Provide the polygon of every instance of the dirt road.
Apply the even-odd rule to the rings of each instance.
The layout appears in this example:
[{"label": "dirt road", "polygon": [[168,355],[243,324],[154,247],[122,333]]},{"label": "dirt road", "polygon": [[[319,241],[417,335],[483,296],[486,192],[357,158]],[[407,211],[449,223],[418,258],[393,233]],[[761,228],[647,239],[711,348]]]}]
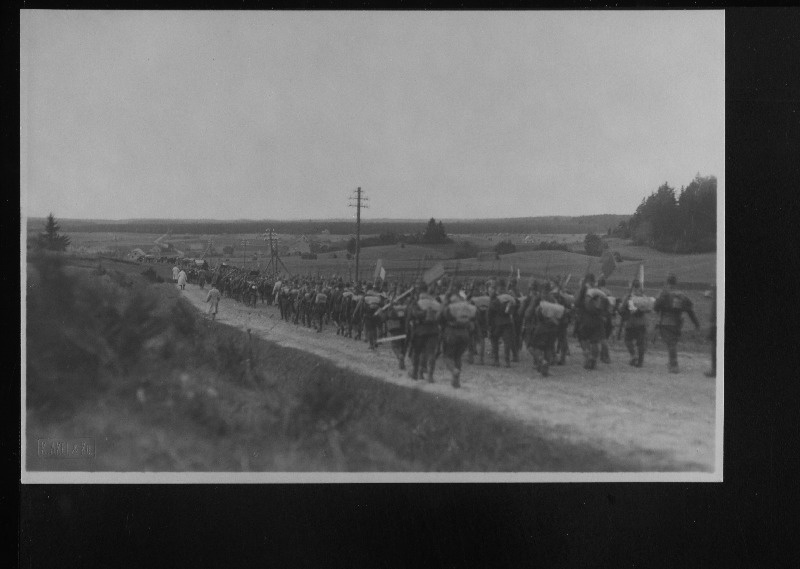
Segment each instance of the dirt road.
[{"label": "dirt road", "polygon": [[[217,321],[242,328],[272,342],[301,349],[329,359],[337,365],[382,380],[427,392],[436,397],[450,397],[478,405],[545,430],[566,441],[587,443],[598,446],[614,457],[639,460],[643,471],[683,471],[712,472],[714,468],[715,402],[715,381],[702,375],[708,364],[707,354],[680,354],[681,374],[668,374],[665,353],[647,353],[644,368],[629,367],[627,353],[622,343],[612,344],[612,363],[591,371],[584,370],[576,341],[571,339],[572,354],[566,366],[552,366],[550,378],[542,378],[533,368],[530,354],[520,353],[520,362],[510,369],[466,364],[461,376],[462,389],[453,389],[449,383],[449,375],[442,362],[437,362],[435,384],[412,380],[400,369],[388,345],[383,345],[375,352],[368,350],[365,343],[337,336],[332,324],[322,332],[282,322],[277,308],[260,304],[253,309],[227,298],[221,301]],[[188,285],[183,295],[202,311],[206,310],[206,291],[195,285]]]}]

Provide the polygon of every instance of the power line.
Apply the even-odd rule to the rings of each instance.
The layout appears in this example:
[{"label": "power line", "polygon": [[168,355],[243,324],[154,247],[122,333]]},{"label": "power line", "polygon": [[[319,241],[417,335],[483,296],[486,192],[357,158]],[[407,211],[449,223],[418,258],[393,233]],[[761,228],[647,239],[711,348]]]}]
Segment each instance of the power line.
[{"label": "power line", "polygon": [[[368,208],[368,200],[360,186],[350,197],[351,202],[348,207],[355,207],[357,211],[356,216],[357,229],[356,236],[356,258],[355,267],[356,281],[360,281],[359,268],[360,242],[360,231],[361,209]],[[355,203],[353,203],[353,199],[355,199]]]}]

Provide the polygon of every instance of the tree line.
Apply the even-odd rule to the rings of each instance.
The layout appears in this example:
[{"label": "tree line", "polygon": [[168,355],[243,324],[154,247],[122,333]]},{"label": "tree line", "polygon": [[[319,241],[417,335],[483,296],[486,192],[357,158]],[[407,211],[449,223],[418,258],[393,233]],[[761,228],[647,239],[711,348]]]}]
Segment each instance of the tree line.
[{"label": "tree line", "polygon": [[[270,226],[278,233],[291,234],[319,234],[326,230],[335,235],[355,234],[355,225],[352,221],[340,220],[313,220],[301,221],[255,220],[219,221],[209,220],[128,220],[120,222],[60,219],[64,230],[72,233],[95,232],[162,234],[171,231],[175,234],[217,234],[261,234]],[[460,220],[447,220],[449,234],[513,233],[544,234],[579,234],[591,231],[604,231],[628,217],[628,215],[606,214],[602,215],[568,217],[556,216],[494,219]],[[401,235],[428,234],[427,228],[420,231],[420,220],[361,220],[361,233],[370,235],[393,234]],[[437,230],[423,238],[436,236],[441,219],[436,223]],[[31,223],[39,223],[40,219],[30,218]]]},{"label": "tree line", "polygon": [[702,177],[698,173],[689,185],[681,188],[679,194],[666,182],[642,201],[636,211],[630,219],[620,222],[614,230],[609,233],[614,236],[631,239],[637,244],[649,246],[663,252],[685,253],[712,252],[716,250],[716,203],[717,181],[715,176]]}]

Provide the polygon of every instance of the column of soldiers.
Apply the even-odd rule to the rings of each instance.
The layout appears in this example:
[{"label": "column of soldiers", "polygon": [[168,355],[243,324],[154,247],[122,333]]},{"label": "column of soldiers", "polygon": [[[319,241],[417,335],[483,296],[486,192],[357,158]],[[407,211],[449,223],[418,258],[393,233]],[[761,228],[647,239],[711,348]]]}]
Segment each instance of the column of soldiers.
[{"label": "column of soldiers", "polygon": [[[405,295],[400,285],[377,280],[373,283],[302,277],[274,279],[233,267],[212,271],[210,279],[225,296],[255,307],[258,298],[269,305],[277,304],[282,320],[322,332],[326,324],[333,324],[337,335],[365,341],[371,350],[377,350],[381,338],[401,338],[389,340],[400,369],[406,370],[406,358],[410,358],[409,378],[433,382],[437,359],[441,356],[450,374],[453,387],[461,386],[462,358],[466,354],[468,363],[485,364],[487,338],[491,347],[491,365],[500,366],[500,342],[503,346],[503,362],[507,368],[519,361],[519,353],[524,347],[532,355],[534,369],[544,377],[550,376],[551,366],[563,366],[569,353],[568,331],[571,323],[580,345],[585,370],[596,370],[598,363],[611,363],[608,343],[618,314],[621,318],[619,330],[630,356],[630,366],[642,367],[647,346],[648,317],[658,315],[657,330],[667,345],[670,372],[678,373],[677,346],[681,334],[683,313],[699,328],[691,302],[685,294],[677,290],[675,276],[669,276],[666,287],[655,300],[645,296],[638,281],[633,281],[628,293],[619,300],[612,296],[602,275],[598,280],[589,272],[580,283],[576,294],[560,279],[530,283],[526,294],[521,294],[517,280],[491,279],[481,283],[463,283],[443,280],[429,285],[420,280]],[[714,360],[709,377],[716,373]]]}]

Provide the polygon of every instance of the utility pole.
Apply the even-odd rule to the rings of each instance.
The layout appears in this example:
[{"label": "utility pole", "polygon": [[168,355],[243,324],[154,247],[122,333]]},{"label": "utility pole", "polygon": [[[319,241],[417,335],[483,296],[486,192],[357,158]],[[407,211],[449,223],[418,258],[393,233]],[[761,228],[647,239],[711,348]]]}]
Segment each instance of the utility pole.
[{"label": "utility pole", "polygon": [[[356,207],[357,211],[356,218],[357,225],[356,240],[356,247],[355,268],[356,280],[358,281],[360,276],[359,271],[360,241],[360,231],[361,209],[364,208],[368,208],[368,198],[364,196],[364,193],[360,186],[350,198],[351,200],[350,207]],[[351,202],[355,198],[355,203]]]},{"label": "utility pole", "polygon": [[246,240],[242,240],[241,243],[243,246],[243,268],[245,267],[246,261],[246,246],[250,243]]},{"label": "utility pole", "polygon": [[269,242],[270,260],[265,270],[269,274],[273,277],[277,277],[279,265],[283,268],[287,275],[290,273],[280,258],[278,247],[280,240],[273,228],[268,228],[263,234],[262,239]]}]

